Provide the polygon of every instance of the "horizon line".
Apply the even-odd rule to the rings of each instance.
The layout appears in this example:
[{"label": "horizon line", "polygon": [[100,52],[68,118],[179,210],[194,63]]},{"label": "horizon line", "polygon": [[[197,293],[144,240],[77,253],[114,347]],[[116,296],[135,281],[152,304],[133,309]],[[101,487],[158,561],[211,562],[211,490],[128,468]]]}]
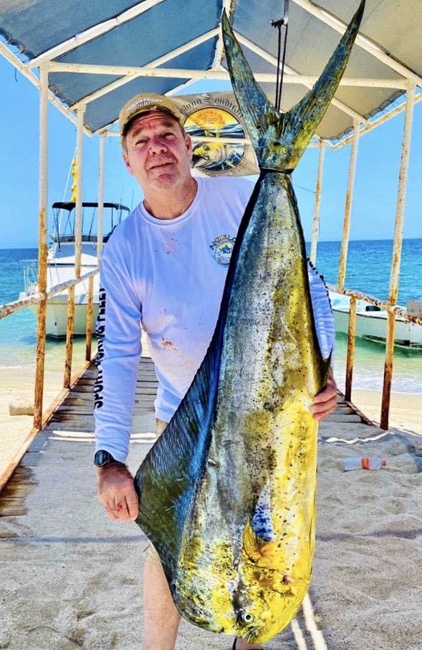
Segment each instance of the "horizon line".
[{"label": "horizon line", "polygon": [[[394,242],[394,238],[380,238],[376,239],[350,239],[348,243],[355,242],[372,242],[385,241]],[[38,245],[33,246],[23,246],[25,247],[14,246],[2,247],[0,250],[31,250],[38,249]],[[317,244],[318,243],[341,243],[341,239],[338,240],[318,240]],[[418,236],[414,237],[404,237],[402,241],[406,241],[421,240],[422,236]],[[309,241],[305,241],[305,244],[310,244],[313,242]]]}]

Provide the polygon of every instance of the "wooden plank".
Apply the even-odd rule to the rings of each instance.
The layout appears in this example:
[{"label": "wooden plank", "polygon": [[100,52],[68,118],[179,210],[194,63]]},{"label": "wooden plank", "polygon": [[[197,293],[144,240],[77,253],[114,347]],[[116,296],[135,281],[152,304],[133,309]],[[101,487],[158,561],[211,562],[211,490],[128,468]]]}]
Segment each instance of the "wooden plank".
[{"label": "wooden plank", "polygon": [[[77,411],[72,413],[61,413],[52,419],[46,430],[50,431],[53,429],[61,430],[94,431],[95,423],[91,412],[81,412]],[[334,422],[352,424],[362,424],[362,420],[358,415],[352,414],[351,415],[333,414],[324,420],[330,423]],[[148,406],[146,404],[134,412],[134,415],[154,411],[153,405]]]},{"label": "wooden plank", "polygon": [[87,421],[84,425],[77,425],[73,426],[69,423],[55,422],[57,423],[51,423],[47,426],[45,430],[50,433],[55,430],[60,431],[67,431],[71,432],[73,431],[90,433],[93,434],[94,432],[94,425],[93,421],[90,425]]},{"label": "wooden plank", "polygon": [[[159,386],[158,385],[158,380],[154,377],[155,378],[139,379],[138,380],[136,385],[138,386],[155,387]],[[95,384],[95,380],[87,379],[82,379],[78,382],[78,386],[81,386],[80,385],[93,387]]]},{"label": "wooden plank", "polygon": [[[55,410],[59,412],[70,408],[74,409],[79,408],[84,409],[88,408],[92,410],[94,407],[94,397],[89,397],[83,398],[80,397],[76,398],[72,398],[68,399],[65,403]],[[143,402],[153,403],[155,400],[155,395],[148,394],[144,395],[141,394],[136,396],[135,401],[135,405],[145,403]]]},{"label": "wooden plank", "polygon": [[23,506],[14,505],[10,506],[5,505],[4,507],[0,501],[0,519],[1,517],[10,516],[23,516],[27,514],[27,508]]},{"label": "wooden plank", "polygon": [[[0,494],[12,476],[35,437],[40,433],[40,429],[38,426],[34,426],[20,445],[9,464],[0,476]],[[62,402],[69,393],[69,389],[62,389],[51,405],[43,414],[41,423],[43,428],[47,424],[51,415],[54,411]],[[85,361],[81,368],[72,376],[71,387],[74,385],[79,377],[84,371],[89,364]]]},{"label": "wooden plank", "polygon": [[[149,377],[156,377],[154,366],[151,366],[151,368],[146,367],[142,368],[142,366],[139,371],[138,377],[148,376]],[[83,378],[86,379],[95,380],[97,377],[97,371],[89,370],[88,370],[84,373]]]},{"label": "wooden plank", "polygon": [[37,483],[34,477],[33,471],[30,469],[23,466],[19,466],[15,469],[14,473],[9,482],[8,485],[12,485],[15,482],[20,482],[18,483],[24,482],[31,485],[36,485]]},{"label": "wooden plank", "polygon": [[[60,431],[78,432],[82,432],[94,434],[94,421],[92,417],[91,421],[89,418],[85,417],[82,424],[79,420],[79,422],[72,421],[64,422],[52,422],[46,427],[46,431],[50,433],[55,430]],[[146,409],[143,413],[154,413],[153,409]]]},{"label": "wooden plank", "polygon": [[362,424],[362,420],[359,415],[355,414],[348,414],[342,415],[344,414],[334,412],[333,414],[327,417],[324,421],[329,422],[337,422],[358,423]]},{"label": "wooden plank", "polygon": [[62,420],[62,415],[70,415],[89,416],[93,416],[93,407],[85,406],[87,407],[74,407],[64,408],[58,409],[58,417],[52,421],[54,422]]},{"label": "wooden plank", "polygon": [[[70,422],[76,422],[80,421],[82,423],[87,420],[87,416],[91,418],[93,423],[93,412],[84,413],[78,410],[71,412],[62,412],[58,413],[51,421],[52,423],[61,422],[65,423]],[[153,403],[144,403],[138,408],[145,410],[153,410]]]},{"label": "wooden plank", "polygon": [[[61,406],[73,406],[82,405],[94,402],[94,398],[93,394],[81,393],[75,393],[66,399]],[[135,404],[143,400],[143,399],[154,400],[157,393],[137,393],[135,396]]]},{"label": "wooden plank", "polygon": [[19,537],[18,536],[18,534],[14,532],[5,530],[0,530],[0,539],[13,538]]},{"label": "wooden plank", "polygon": [[[138,387],[143,386],[150,387],[157,387],[158,385],[158,380],[155,378],[150,378],[142,379],[138,380],[135,386]],[[76,385],[81,386],[85,386],[93,388],[96,384],[97,383],[93,380],[82,380]]]},{"label": "wooden plank", "polygon": [[2,494],[0,506],[0,510],[3,507],[8,506],[6,507],[17,506],[22,507],[24,499],[20,496],[9,496]]},{"label": "wooden plank", "polygon": [[[76,404],[84,402],[93,402],[93,394],[87,393],[75,393],[66,398],[66,404]],[[135,404],[142,400],[143,394],[140,392],[135,394]],[[149,394],[144,396],[149,399],[155,399],[155,394]],[[78,399],[80,401],[74,401]]]},{"label": "wooden plank", "polygon": [[[158,381],[155,376],[149,375],[138,379],[136,387],[147,385],[158,386]],[[95,380],[85,380],[78,382],[78,386],[83,386],[88,388],[92,390],[95,385]]]},{"label": "wooden plank", "polygon": [[[79,396],[75,398],[68,398],[65,403],[56,409],[56,411],[63,410],[63,406],[65,408],[73,407],[72,408],[78,407],[83,408],[93,408],[94,402],[93,396],[82,397]],[[135,397],[135,404],[140,404],[146,402],[153,403],[155,399],[155,394],[140,394]]]},{"label": "wooden plank", "polygon": [[5,498],[19,497],[22,498],[28,494],[29,488],[28,484],[21,484],[17,483],[10,485],[11,481],[10,480],[4,489],[1,495],[1,501]]},{"label": "wooden plank", "polygon": [[[78,384],[68,395],[68,397],[72,397],[75,393],[84,393],[89,395],[94,393],[94,389],[93,386],[81,385]],[[135,389],[135,394],[139,394],[143,392],[143,386],[138,384]],[[148,390],[151,390],[151,387],[148,387]]]}]

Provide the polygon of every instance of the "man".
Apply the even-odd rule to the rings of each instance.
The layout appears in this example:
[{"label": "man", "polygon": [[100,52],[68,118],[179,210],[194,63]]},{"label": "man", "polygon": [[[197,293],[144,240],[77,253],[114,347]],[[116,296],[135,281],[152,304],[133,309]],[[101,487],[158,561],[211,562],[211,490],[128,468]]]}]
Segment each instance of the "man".
[{"label": "man", "polygon": [[[231,250],[239,224],[253,187],[247,180],[234,178],[194,179],[191,172],[192,143],[182,126],[183,120],[175,104],[167,97],[146,94],[135,96],[121,111],[119,120],[125,166],[139,183],[145,199],[114,233],[104,252],[101,265],[102,291],[99,318],[99,352],[100,364],[95,403],[97,449],[95,457],[98,481],[98,496],[112,520],[132,521],[137,517],[138,507],[133,478],[124,464],[127,456],[137,371],[141,352],[140,331],[141,324],[147,335],[151,355],[155,363],[159,385],[155,407],[159,434],[165,428],[189,386],[207,350],[216,322]],[[161,565],[154,554],[150,553],[145,564],[144,579],[144,650],[173,650],[179,621]],[[325,285],[311,267],[309,271],[313,305],[320,341],[327,350],[333,342],[334,328]],[[336,384],[331,376],[326,390],[316,397],[311,410],[319,421],[336,408]],[[260,647],[237,638],[233,646],[238,650]]]}]

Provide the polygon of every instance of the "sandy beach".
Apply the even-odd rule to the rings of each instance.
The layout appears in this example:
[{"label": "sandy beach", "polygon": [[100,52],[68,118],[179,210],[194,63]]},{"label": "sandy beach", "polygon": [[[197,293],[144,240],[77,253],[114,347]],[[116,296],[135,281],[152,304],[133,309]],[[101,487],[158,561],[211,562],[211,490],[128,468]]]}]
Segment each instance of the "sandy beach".
[{"label": "sandy beach", "polygon": [[[422,435],[422,393],[392,393],[391,398],[390,416],[389,423],[390,428],[415,433]],[[352,402],[370,419],[379,425],[382,399],[382,392],[368,389],[354,389],[352,393]]]},{"label": "sandy beach", "polygon": [[[34,395],[34,380],[35,370],[31,368],[27,369],[0,368],[0,475],[11,461],[17,450],[32,429],[33,417],[28,415],[9,416],[9,404],[18,399],[24,399],[33,405]],[[63,382],[63,376],[61,372],[48,371],[45,375],[44,404],[47,408],[59,393]]]}]

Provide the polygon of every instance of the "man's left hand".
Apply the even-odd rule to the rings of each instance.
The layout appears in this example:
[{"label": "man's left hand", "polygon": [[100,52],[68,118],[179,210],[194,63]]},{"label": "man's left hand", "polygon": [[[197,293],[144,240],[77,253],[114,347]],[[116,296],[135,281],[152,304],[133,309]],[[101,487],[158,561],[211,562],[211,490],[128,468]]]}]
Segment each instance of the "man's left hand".
[{"label": "man's left hand", "polygon": [[315,397],[311,408],[311,412],[316,420],[320,421],[322,420],[335,411],[337,404],[337,385],[331,372],[326,387],[326,388]]}]

